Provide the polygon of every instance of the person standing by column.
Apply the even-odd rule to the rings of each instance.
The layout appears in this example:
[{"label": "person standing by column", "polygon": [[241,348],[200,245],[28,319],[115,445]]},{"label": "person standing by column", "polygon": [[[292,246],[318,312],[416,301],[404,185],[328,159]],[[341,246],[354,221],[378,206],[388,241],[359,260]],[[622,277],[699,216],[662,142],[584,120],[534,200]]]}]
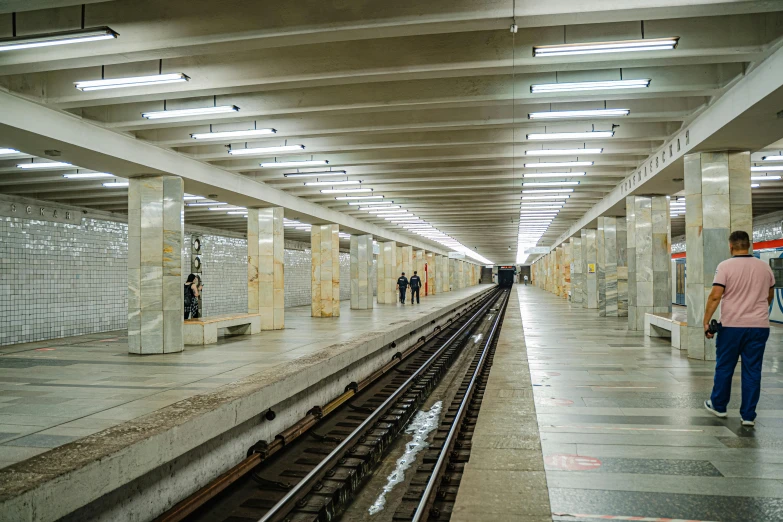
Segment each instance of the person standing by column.
[{"label": "person standing by column", "polygon": [[399,294],[400,303],[405,304],[406,294],[407,287],[409,283],[408,279],[405,277],[405,273],[403,271],[401,275],[397,282],[397,287]]},{"label": "person standing by column", "polygon": [[414,271],[414,275],[410,278],[409,282],[411,287],[411,304],[415,303],[414,302],[414,294],[416,299],[416,303],[418,304],[420,303],[419,298],[419,293],[421,286],[421,278],[417,275],[417,271]]},{"label": "person standing by column", "polygon": [[759,400],[762,365],[765,346],[770,333],[769,316],[769,307],[773,300],[775,280],[773,272],[766,263],[749,254],[751,244],[748,232],[736,231],[729,236],[729,249],[732,257],[718,264],[715,275],[712,290],[707,300],[703,323],[706,338],[712,338],[715,334],[710,331],[710,320],[720,304],[721,308],[721,325],[718,329],[716,343],[716,365],[713,388],[710,399],[704,401],[705,408],[717,417],[725,418],[730,397],[732,376],[740,356],[742,360],[741,375],[741,400],[740,413],[743,426],[755,426],[756,406]]},{"label": "person standing by column", "polygon": [[524,275],[524,285],[527,286],[528,284],[528,276],[526,275]]}]

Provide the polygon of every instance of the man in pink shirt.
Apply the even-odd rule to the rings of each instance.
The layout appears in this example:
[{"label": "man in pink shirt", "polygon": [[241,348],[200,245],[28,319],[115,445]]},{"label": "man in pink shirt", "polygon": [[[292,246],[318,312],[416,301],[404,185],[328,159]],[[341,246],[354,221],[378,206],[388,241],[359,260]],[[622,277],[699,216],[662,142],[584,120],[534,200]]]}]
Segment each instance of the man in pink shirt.
[{"label": "man in pink shirt", "polygon": [[718,417],[726,417],[734,371],[740,355],[742,359],[741,378],[742,391],[740,411],[743,426],[754,426],[756,415],[755,409],[759,400],[762,364],[765,347],[770,332],[769,317],[769,307],[773,300],[775,280],[772,270],[767,264],[749,254],[750,238],[745,231],[734,231],[729,238],[729,246],[732,257],[720,263],[716,270],[712,290],[707,300],[703,322],[706,338],[712,338],[714,334],[709,331],[709,323],[720,303],[721,309],[721,323],[716,342],[716,365],[713,390],[710,398],[705,403],[705,408]]}]

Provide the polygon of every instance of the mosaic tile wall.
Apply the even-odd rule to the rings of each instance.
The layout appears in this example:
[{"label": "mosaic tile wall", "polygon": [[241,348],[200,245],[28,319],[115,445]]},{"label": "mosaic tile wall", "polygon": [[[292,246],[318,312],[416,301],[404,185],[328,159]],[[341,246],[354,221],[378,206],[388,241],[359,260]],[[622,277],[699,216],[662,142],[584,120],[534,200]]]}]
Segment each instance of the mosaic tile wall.
[{"label": "mosaic tile wall", "polygon": [[[127,223],[85,218],[80,225],[6,217],[0,217],[0,295],[11,297],[0,300],[0,345],[13,344],[122,329],[127,326]],[[204,238],[203,273],[205,287],[203,316],[245,312],[247,300],[246,271],[247,239],[200,233]],[[286,240],[285,261],[285,307],[310,305],[310,245]],[[341,300],[350,300],[350,255],[340,252]],[[183,252],[183,283],[189,273],[192,231],[186,231]],[[373,261],[373,292],[376,296],[377,262]]]},{"label": "mosaic tile wall", "polygon": [[127,323],[127,224],[84,218],[80,225],[6,217],[0,217],[0,296],[0,345],[4,345],[114,330],[125,328]]},{"label": "mosaic tile wall", "polygon": [[[203,258],[202,272],[204,283],[204,291],[202,303],[203,317],[234,313],[247,313],[247,240],[242,238],[236,238],[202,233],[203,243]],[[189,275],[192,234],[186,232],[183,251],[183,285]]]}]

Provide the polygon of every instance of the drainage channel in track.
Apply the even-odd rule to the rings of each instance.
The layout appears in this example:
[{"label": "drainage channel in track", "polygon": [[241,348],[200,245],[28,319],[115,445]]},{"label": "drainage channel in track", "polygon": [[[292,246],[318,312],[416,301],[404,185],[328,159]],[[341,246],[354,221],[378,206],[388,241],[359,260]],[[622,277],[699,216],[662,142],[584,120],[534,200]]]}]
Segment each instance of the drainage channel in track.
[{"label": "drainage channel in track", "polygon": [[[335,520],[342,513],[398,439],[408,424],[463,352],[476,346],[476,336],[487,340],[497,328],[508,292],[498,290],[480,300],[474,307],[433,335],[432,339],[420,341],[418,348],[408,350],[384,372],[376,372],[376,380],[353,387],[356,393],[345,392],[350,398],[338,401],[332,412],[316,408],[309,415],[310,421],[282,433],[270,444],[262,443],[253,448],[247,461],[230,472],[239,476],[226,483],[223,476],[158,519],[162,521],[189,520],[204,522],[290,521],[294,522]],[[442,424],[425,456],[424,467],[434,467],[426,459],[432,459],[432,451],[445,440]],[[452,401],[443,418],[453,421],[456,410]],[[468,387],[463,380],[456,393],[455,400],[464,395]],[[473,359],[466,375],[474,373],[478,359]],[[449,508],[437,503],[426,510],[441,509],[446,513]],[[411,503],[408,493],[398,510]],[[466,408],[467,419],[471,419],[472,410]],[[416,478],[426,470],[415,471]],[[479,348],[477,356],[487,351]]]}]

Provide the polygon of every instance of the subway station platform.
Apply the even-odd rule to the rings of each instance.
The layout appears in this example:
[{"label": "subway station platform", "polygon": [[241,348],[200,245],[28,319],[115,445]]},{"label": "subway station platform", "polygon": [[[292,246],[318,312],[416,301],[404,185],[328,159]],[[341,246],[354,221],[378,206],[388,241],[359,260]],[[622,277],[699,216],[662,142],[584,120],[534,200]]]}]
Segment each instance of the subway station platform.
[{"label": "subway station platform", "polygon": [[[517,285],[510,303],[475,433],[471,458],[466,468],[452,520],[482,522],[514,520],[518,522],[616,520],[663,520],[716,521],[783,520],[783,381],[778,362],[783,354],[783,328],[773,326],[764,361],[761,397],[755,429],[741,427],[738,411],[740,387],[739,368],[735,374],[728,419],[717,419],[704,410],[703,403],[711,391],[714,363],[694,360],[670,346],[668,339],[645,337],[642,331],[628,331],[626,318],[598,318],[596,311],[573,307],[567,301],[535,287]],[[530,381],[524,373],[529,364]]]},{"label": "subway station platform", "polygon": [[[2,347],[0,361],[0,504],[1,520],[55,520],[137,479],[152,483],[166,475],[154,470],[173,461],[170,472],[180,464],[197,475],[189,486],[206,479],[216,469],[189,451],[230,432],[231,448],[226,450],[236,461],[256,440],[269,439],[306,414],[309,409],[340,394],[348,383],[365,377],[438,323],[454,314],[495,285],[480,285],[422,298],[419,305],[376,305],[372,310],[351,310],[349,301],[342,301],[339,318],[311,318],[309,306],[286,309],[286,329],[251,335],[221,337],[216,345],[188,346],[183,353],[143,356],[127,354],[127,331],[121,331]],[[120,503],[119,517],[154,518],[161,502],[169,506],[187,493],[175,486],[149,501],[149,513],[139,513]],[[262,413],[280,405],[275,422],[259,420]],[[236,464],[227,460],[216,468]],[[88,518],[88,512],[70,516]]]}]

